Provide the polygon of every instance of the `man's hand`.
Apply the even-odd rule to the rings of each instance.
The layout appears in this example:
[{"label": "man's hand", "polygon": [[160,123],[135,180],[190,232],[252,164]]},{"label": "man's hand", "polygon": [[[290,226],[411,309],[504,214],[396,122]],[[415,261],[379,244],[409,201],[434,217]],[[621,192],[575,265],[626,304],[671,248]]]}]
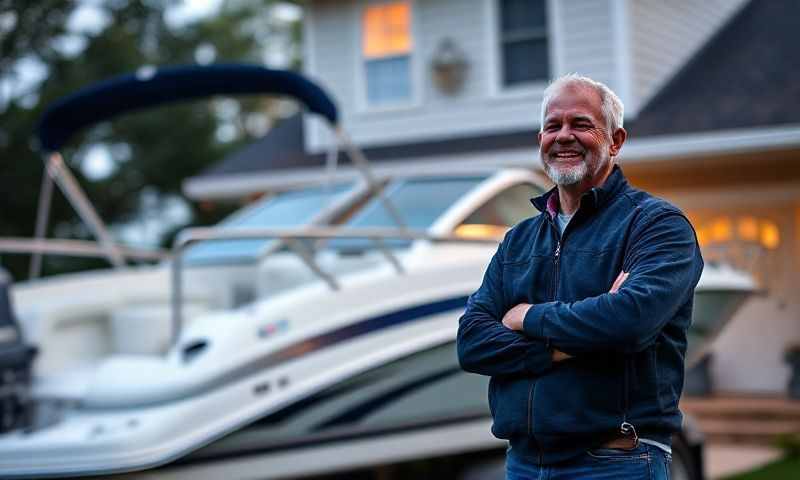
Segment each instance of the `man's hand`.
[{"label": "man's hand", "polygon": [[[521,331],[523,330],[523,322],[528,309],[533,305],[525,303],[517,305],[508,311],[504,316],[502,321],[503,325],[512,330]],[[554,348],[551,355],[553,362],[559,362],[571,358],[571,356]]]},{"label": "man's hand", "polygon": [[525,316],[528,310],[533,305],[525,303],[521,303],[510,309],[503,317],[502,322],[504,326],[512,330],[519,331],[523,331],[523,324]]},{"label": "man's hand", "polygon": [[624,281],[628,278],[629,273],[627,273],[623,271],[621,271],[618,276],[615,280],[610,290],[609,289],[609,293],[613,294],[617,293],[619,289],[622,285]]}]

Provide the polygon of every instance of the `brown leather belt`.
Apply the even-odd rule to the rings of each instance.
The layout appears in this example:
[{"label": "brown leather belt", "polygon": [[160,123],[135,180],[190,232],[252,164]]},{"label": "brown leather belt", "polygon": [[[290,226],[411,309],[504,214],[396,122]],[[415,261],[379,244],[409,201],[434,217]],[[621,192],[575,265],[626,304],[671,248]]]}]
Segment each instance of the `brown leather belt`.
[{"label": "brown leather belt", "polygon": [[629,436],[625,437],[618,437],[609,441],[602,445],[602,448],[620,449],[627,450],[631,450],[635,449],[638,445],[638,438]]}]

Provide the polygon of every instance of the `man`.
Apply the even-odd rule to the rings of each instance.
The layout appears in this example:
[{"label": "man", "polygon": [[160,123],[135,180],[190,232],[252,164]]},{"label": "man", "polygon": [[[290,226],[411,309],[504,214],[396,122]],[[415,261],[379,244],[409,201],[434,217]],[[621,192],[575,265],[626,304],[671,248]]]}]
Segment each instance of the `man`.
[{"label": "man", "polygon": [[509,440],[507,478],[668,478],[671,435],[680,429],[682,417],[677,404],[682,389],[686,333],[691,319],[693,292],[704,266],[693,230],[685,216],[674,206],[630,186],[614,161],[626,139],[621,100],[606,86],[583,76],[569,75],[555,80],[545,91],[542,106],[542,125],[539,135],[541,161],[555,188],[531,201],[542,213],[518,224],[507,233],[487,269],[481,287],[471,296],[458,326],[458,358],[464,370],[490,376],[489,399],[495,436]]}]

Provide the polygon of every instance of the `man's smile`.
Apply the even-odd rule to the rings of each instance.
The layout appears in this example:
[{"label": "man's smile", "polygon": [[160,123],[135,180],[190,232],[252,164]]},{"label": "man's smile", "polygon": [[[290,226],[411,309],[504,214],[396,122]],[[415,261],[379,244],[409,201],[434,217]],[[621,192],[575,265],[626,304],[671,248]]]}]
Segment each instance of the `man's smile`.
[{"label": "man's smile", "polygon": [[569,150],[567,151],[551,152],[550,157],[559,161],[560,162],[575,162],[583,159],[584,154],[581,152],[573,150]]}]

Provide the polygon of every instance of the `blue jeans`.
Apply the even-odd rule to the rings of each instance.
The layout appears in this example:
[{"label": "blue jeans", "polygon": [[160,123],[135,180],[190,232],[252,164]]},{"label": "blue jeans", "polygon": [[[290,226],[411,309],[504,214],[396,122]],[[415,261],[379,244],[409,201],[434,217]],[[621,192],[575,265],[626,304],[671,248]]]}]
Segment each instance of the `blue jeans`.
[{"label": "blue jeans", "polygon": [[617,480],[621,479],[632,480],[666,480],[670,479],[669,468],[671,461],[671,456],[659,448],[645,444],[640,444],[636,449],[628,450],[597,448],[590,450],[579,456],[564,462],[551,465],[539,466],[516,457],[512,451],[508,451],[506,463],[506,480],[565,480],[580,479]]}]

